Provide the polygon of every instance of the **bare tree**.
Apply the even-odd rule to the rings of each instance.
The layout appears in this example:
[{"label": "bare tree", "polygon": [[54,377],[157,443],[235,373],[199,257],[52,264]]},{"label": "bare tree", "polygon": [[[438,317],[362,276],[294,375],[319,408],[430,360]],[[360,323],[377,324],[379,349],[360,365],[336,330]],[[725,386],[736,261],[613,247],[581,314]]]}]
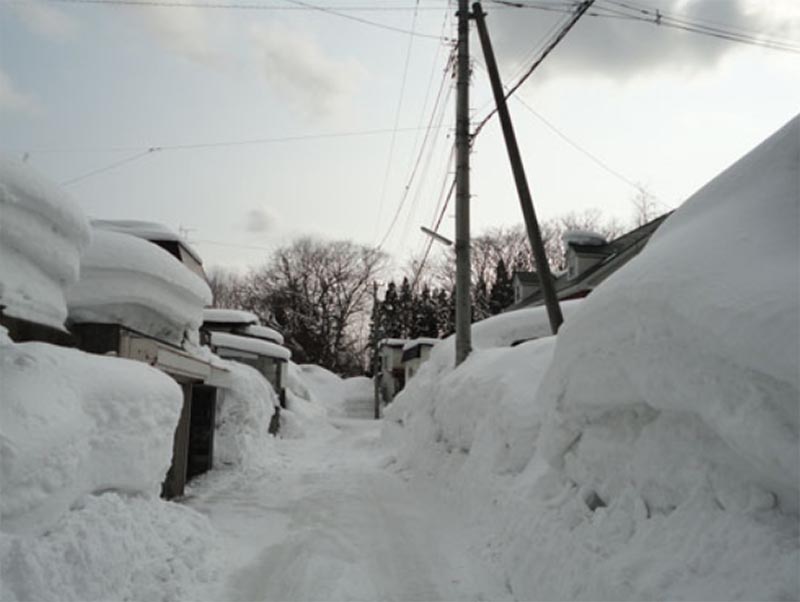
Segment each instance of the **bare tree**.
[{"label": "bare tree", "polygon": [[386,255],[376,249],[346,241],[326,242],[306,237],[276,250],[267,264],[248,275],[242,306],[265,319],[274,319],[283,331],[289,346],[298,361],[316,363],[339,373],[352,373],[360,371],[363,357],[364,333],[361,322],[366,319],[371,300],[371,283],[378,278],[386,263]]},{"label": "bare tree", "polygon": [[[535,271],[535,264],[525,228],[521,225],[491,228],[471,239],[472,282],[475,287],[481,278],[489,285],[493,284],[496,268],[501,258],[510,273],[517,271]],[[616,220],[604,220],[600,211],[595,209],[577,213],[573,212],[541,222],[540,227],[545,248],[551,270],[558,271],[565,269],[565,251],[562,241],[563,234],[569,230],[587,230],[596,232],[608,239],[612,239],[623,233],[624,227]],[[452,289],[455,281],[455,258],[453,248],[448,248],[446,252],[441,253],[427,264],[420,282],[425,283],[432,287]]]},{"label": "bare tree", "polygon": [[631,201],[634,207],[634,226],[639,227],[655,219],[659,214],[658,202],[654,195],[643,187],[640,187],[638,192]]},{"label": "bare tree", "polygon": [[219,267],[215,267],[207,270],[207,279],[213,295],[213,307],[222,308],[230,308],[235,309],[241,306],[245,283],[243,277],[232,271]]}]

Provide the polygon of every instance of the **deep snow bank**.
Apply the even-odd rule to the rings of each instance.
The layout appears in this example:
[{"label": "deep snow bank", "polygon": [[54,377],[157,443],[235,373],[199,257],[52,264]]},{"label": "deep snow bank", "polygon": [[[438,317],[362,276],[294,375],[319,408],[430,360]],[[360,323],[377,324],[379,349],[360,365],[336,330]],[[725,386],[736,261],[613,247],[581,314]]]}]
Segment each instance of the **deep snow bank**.
[{"label": "deep snow bank", "polygon": [[82,495],[109,488],[156,497],[172,458],[172,440],[182,401],[181,389],[171,378],[142,363],[110,357],[95,356],[74,350],[37,343],[14,344],[0,332],[0,381],[2,385],[2,403],[0,407],[0,474],[3,491],[0,501],[1,530],[8,532],[24,533],[45,530]]},{"label": "deep snow bank", "polygon": [[218,399],[214,448],[215,464],[239,467],[245,469],[255,466],[260,466],[272,453],[273,438],[268,431],[271,419],[279,403],[278,398],[271,385],[257,370],[247,365],[232,361],[218,360],[219,364],[228,371],[225,382],[221,383]]},{"label": "deep snow bank", "polygon": [[216,587],[221,560],[216,554],[217,538],[206,516],[183,506],[154,498],[108,492],[83,497],[43,535],[37,537],[8,535],[0,532],[0,565],[2,572],[0,583],[0,598],[7,602],[38,600],[45,602],[126,600],[148,602],[163,602],[219,598],[208,593]]},{"label": "deep snow bank", "polygon": [[62,329],[67,313],[63,290],[78,279],[80,254],[89,242],[89,223],[64,191],[25,165],[14,160],[0,157],[0,304],[5,314]]},{"label": "deep snow bank", "polygon": [[203,307],[211,302],[211,292],[207,284],[198,276],[157,245],[131,235],[97,229],[93,229],[93,241],[81,261],[80,280],[67,290],[70,321],[78,323],[89,322],[121,324],[179,345],[188,339],[196,342],[198,330],[203,320]]},{"label": "deep snow bank", "polygon": [[182,403],[182,391],[172,379],[145,364],[119,358],[89,355],[79,351],[38,343],[13,344],[0,328],[0,485],[0,597],[4,600],[196,600],[199,590],[213,585],[219,560],[215,557],[213,535],[206,517],[159,498],[161,485],[171,461],[173,436]]},{"label": "deep snow bank", "polygon": [[[545,441],[550,462],[561,463],[568,448],[588,466],[567,465],[568,474],[581,469],[605,484],[603,494],[614,497],[625,480],[638,482],[650,507],[674,506],[687,496],[697,480],[680,465],[691,457],[713,467],[710,477],[724,506],[752,503],[747,492],[751,484],[780,495],[781,505],[794,512],[798,510],[800,402],[800,231],[800,118],[795,119],[691,197],[658,231],[642,254],[598,289],[565,328],[559,340],[553,367],[543,384],[540,403],[557,405],[558,415]],[[632,439],[654,439],[663,420],[678,421],[707,432],[705,449],[693,449],[689,457],[679,443],[691,429],[679,429],[681,436],[665,449],[654,448],[619,466],[607,467],[589,459],[600,442],[587,435],[587,427],[602,424],[608,430],[610,416],[627,412],[640,415],[639,421],[624,425]],[[665,470],[671,475],[665,492]]]},{"label": "deep snow bank", "polygon": [[[484,557],[505,572],[514,595],[521,599],[797,599],[800,595],[797,500],[799,319],[798,230],[800,120],[796,119],[701,190],[667,220],[642,254],[602,285],[569,316],[553,350],[553,339],[542,339],[507,349],[478,349],[455,371],[449,343],[438,344],[428,362],[389,408],[385,435],[400,442],[397,467],[430,476],[450,490],[453,505],[464,511],[485,542]],[[473,328],[495,331],[496,317]]]}]

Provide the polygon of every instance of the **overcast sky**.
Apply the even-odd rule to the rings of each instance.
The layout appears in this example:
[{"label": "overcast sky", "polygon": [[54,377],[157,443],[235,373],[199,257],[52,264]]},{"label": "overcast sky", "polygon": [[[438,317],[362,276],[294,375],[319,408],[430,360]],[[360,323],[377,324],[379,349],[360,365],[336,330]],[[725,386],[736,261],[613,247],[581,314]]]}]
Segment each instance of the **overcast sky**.
[{"label": "overcast sky", "polygon": [[[448,179],[454,107],[453,82],[445,68],[454,31],[454,8],[442,0],[395,0],[318,0],[315,5],[338,9],[352,20],[285,0],[218,0],[217,4],[260,7],[256,9],[197,8],[207,0],[183,0],[193,7],[0,0],[0,150],[21,157],[57,182],[63,182],[90,217],[149,220],[185,229],[207,264],[243,268],[261,263],[269,249],[304,233],[384,245],[399,261],[425,244],[419,225],[430,226]],[[585,16],[522,88],[510,105],[538,212],[542,218],[594,208],[620,220],[631,219],[636,184],[653,193],[663,209],[671,208],[800,111],[800,54],[732,42],[631,19]],[[794,0],[634,0],[622,4],[655,9],[690,22],[800,46],[800,4]],[[473,232],[522,221],[498,126],[493,120],[477,138],[472,156]],[[505,82],[514,82],[565,17],[563,12],[484,3]],[[472,116],[477,123],[492,107],[480,48],[473,34]],[[632,12],[616,0],[596,0],[596,12]],[[546,8],[564,8],[567,0],[522,0]],[[446,236],[453,236],[452,208],[439,229]],[[381,29],[358,18],[389,26]]]}]

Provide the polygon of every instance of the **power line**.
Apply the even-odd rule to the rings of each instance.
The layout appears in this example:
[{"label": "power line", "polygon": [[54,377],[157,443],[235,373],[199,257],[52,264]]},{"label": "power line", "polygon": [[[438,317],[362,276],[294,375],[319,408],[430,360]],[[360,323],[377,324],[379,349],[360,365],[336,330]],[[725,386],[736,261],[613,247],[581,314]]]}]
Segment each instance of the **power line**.
[{"label": "power line", "polygon": [[683,16],[666,13],[658,9],[652,9],[630,2],[626,2],[619,0],[601,0],[601,1],[632,11],[638,16],[644,17],[637,19],[663,26],[701,34],[730,41],[761,46],[773,49],[796,53],[800,51],[800,46],[792,42],[781,40],[771,39],[761,36],[754,32],[748,32],[741,28],[736,28],[739,32],[733,31],[731,27],[708,21],[698,20],[693,20]]},{"label": "power line", "polygon": [[48,154],[53,153],[81,153],[128,152],[154,149],[160,151],[183,150],[253,145],[288,142],[368,136],[392,133],[398,133],[413,132],[427,128],[422,127],[406,127],[404,128],[388,128],[369,130],[337,132],[251,139],[192,143],[127,146],[70,148],[47,147],[43,148],[19,148],[5,149],[9,152],[24,152]]},{"label": "power line", "polygon": [[[748,32],[742,28],[700,19],[692,19],[683,16],[665,13],[658,9],[652,9],[629,2],[610,0],[600,0],[615,6],[598,6],[587,12],[585,16],[639,21],[733,42],[747,44],[792,53],[800,53],[800,45],[791,41],[768,38],[756,32]],[[566,5],[559,6],[555,5],[548,6],[536,4],[527,1],[489,0],[497,5],[507,8],[519,8],[569,13],[571,9]]]},{"label": "power line", "polygon": [[[272,5],[241,3],[228,3],[212,2],[206,3],[184,2],[178,2],[170,0],[49,0],[47,1],[68,4],[81,4],[115,6],[156,7],[185,8],[192,8],[222,10],[281,10],[281,7]],[[334,16],[385,30],[417,37],[447,41],[439,36],[408,30],[346,13],[341,10],[297,0],[283,0],[295,5],[295,10],[301,9],[325,13]],[[349,7],[349,10],[364,10],[361,8],[355,8]],[[288,6],[282,10],[291,10]]]},{"label": "power line", "polygon": [[[377,235],[378,229],[384,206],[387,188],[393,160],[396,140],[396,130],[399,124],[405,93],[412,48],[413,44],[413,37],[409,37],[408,43],[404,60],[399,97],[395,112],[394,131],[391,138],[388,155],[379,197],[378,210],[375,225],[375,234]],[[415,29],[418,13],[414,12],[412,22],[412,31]]]},{"label": "power line", "polygon": [[273,251],[274,249],[268,247],[253,245],[246,245],[219,241],[198,239],[186,241],[192,244],[203,244],[235,248],[247,249],[254,250]]},{"label": "power line", "polygon": [[[527,70],[510,89],[506,92],[504,97],[506,100],[513,95],[516,91],[532,74],[542,63],[552,51],[564,38],[591,6],[595,0],[584,0],[575,10],[572,16],[556,34],[542,51],[540,55]],[[496,106],[478,125],[472,135],[473,140],[485,125],[497,111]]]},{"label": "power line", "polygon": [[[454,177],[452,182],[437,220],[436,220],[432,229],[435,232],[437,232],[455,190],[456,181]],[[415,272],[415,273],[411,287],[412,291],[416,285],[430,253],[433,243],[433,238],[430,238],[423,256]]]},{"label": "power line", "polygon": [[[446,65],[443,71],[443,77],[434,105],[432,109],[430,121],[416,160],[408,181],[404,189],[399,203],[392,220],[378,246],[379,249],[385,244],[397,222],[398,218],[407,199],[412,184],[423,155],[431,131],[437,129],[433,125],[440,107],[444,107],[445,103],[442,99],[442,92],[446,88],[447,76],[455,54],[451,52]],[[444,115],[443,110],[440,114],[439,122],[443,121]]]},{"label": "power line", "polygon": [[98,174],[111,170],[140,159],[152,153],[161,150],[156,148],[151,148],[145,151],[97,169],[60,183],[63,186],[68,186]]}]

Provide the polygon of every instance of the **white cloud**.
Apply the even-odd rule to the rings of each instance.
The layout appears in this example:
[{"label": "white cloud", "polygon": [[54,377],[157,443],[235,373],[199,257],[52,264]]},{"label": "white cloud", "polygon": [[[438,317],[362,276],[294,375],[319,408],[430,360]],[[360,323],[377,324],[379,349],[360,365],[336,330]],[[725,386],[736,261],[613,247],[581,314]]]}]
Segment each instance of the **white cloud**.
[{"label": "white cloud", "polygon": [[323,118],[339,112],[345,108],[355,92],[364,70],[354,59],[338,60],[325,52],[307,32],[280,25],[272,25],[268,27],[254,27],[252,34],[262,61],[264,75],[273,89],[299,110],[309,116]]},{"label": "white cloud", "polygon": [[74,38],[79,29],[78,21],[57,8],[40,0],[28,0],[11,5],[12,10],[28,29],[46,38],[57,40],[65,40]]},{"label": "white cloud", "polygon": [[0,111],[8,111],[33,113],[39,110],[39,105],[33,96],[24,93],[18,90],[7,74],[0,70]]},{"label": "white cloud", "polygon": [[221,55],[216,50],[216,37],[222,35],[223,28],[219,18],[212,19],[212,14],[220,18],[219,11],[210,11],[192,7],[182,7],[152,6],[143,11],[141,16],[145,26],[161,45],[170,50],[200,63],[211,65],[218,63]]},{"label": "white cloud", "polygon": [[244,222],[244,228],[247,232],[254,233],[266,233],[274,228],[276,220],[273,214],[265,209],[253,209],[247,212]]}]

